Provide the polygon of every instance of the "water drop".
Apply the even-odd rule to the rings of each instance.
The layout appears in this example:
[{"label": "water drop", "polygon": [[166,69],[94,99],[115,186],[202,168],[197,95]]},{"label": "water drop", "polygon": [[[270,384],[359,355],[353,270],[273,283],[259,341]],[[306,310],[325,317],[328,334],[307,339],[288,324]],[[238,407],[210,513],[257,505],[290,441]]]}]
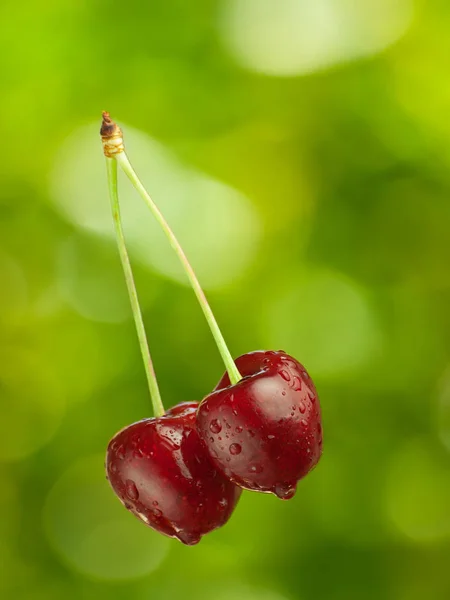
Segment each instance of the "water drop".
[{"label": "water drop", "polygon": [[286,396],[286,392],[284,389],[282,392],[282,396]]},{"label": "water drop", "polygon": [[300,402],[299,405],[299,409],[302,414],[304,414],[306,410],[306,405],[302,402]]},{"label": "water drop", "polygon": [[300,391],[302,387],[302,383],[299,377],[295,376],[293,379],[292,386],[294,391]]},{"label": "water drop", "polygon": [[305,427],[309,426],[308,425],[307,421],[304,419],[301,420],[301,425]]},{"label": "water drop", "polygon": [[226,428],[229,429],[231,428],[231,425],[229,423],[225,421]]},{"label": "water drop", "polygon": [[275,486],[274,491],[275,495],[281,499],[286,500],[292,498],[295,494],[296,490],[296,486],[288,483],[280,483]]},{"label": "water drop", "polygon": [[232,411],[235,416],[239,415],[238,414],[237,410],[235,409],[232,410]]},{"label": "water drop", "polygon": [[220,435],[218,438],[219,441],[222,441],[222,437]]},{"label": "water drop", "polygon": [[200,541],[201,537],[199,534],[191,533],[181,530],[177,532],[176,533],[176,537],[183,543],[187,545],[194,545],[198,543]]},{"label": "water drop", "polygon": [[224,510],[228,505],[228,502],[226,498],[223,498],[219,500],[218,503],[220,510]]},{"label": "water drop", "polygon": [[152,504],[153,506],[157,507],[158,506],[158,502],[157,501],[153,501]]},{"label": "water drop", "polygon": [[281,370],[279,373],[282,378],[286,381],[289,382],[291,378],[289,372],[285,370]]},{"label": "water drop", "polygon": [[237,455],[241,453],[242,449],[241,445],[236,443],[234,443],[230,445],[229,450],[230,454],[235,455]]},{"label": "water drop", "polygon": [[309,398],[312,403],[314,403],[316,399],[316,397],[314,393],[310,392],[309,391],[308,396]]},{"label": "water drop", "polygon": [[209,439],[211,443],[214,443],[214,439],[215,438],[211,437]]},{"label": "water drop", "polygon": [[248,434],[250,437],[254,437],[255,435],[255,434],[252,430],[248,430]]},{"label": "water drop", "polygon": [[142,521],[148,525],[149,525],[149,520],[146,514],[142,513],[135,513]]},{"label": "water drop", "polygon": [[270,440],[274,439],[275,437],[275,435],[269,435],[266,437]]},{"label": "water drop", "polygon": [[235,429],[236,433],[241,433],[243,430],[244,429],[240,426],[237,426]]},{"label": "water drop", "polygon": [[144,453],[142,449],[140,448],[135,448],[135,449],[133,452],[133,457],[136,458],[140,458],[144,457]]},{"label": "water drop", "polygon": [[119,459],[123,460],[125,457],[125,449],[123,444],[121,444],[117,449],[117,455]]},{"label": "water drop", "polygon": [[249,470],[250,473],[258,474],[263,472],[263,468],[262,465],[258,464],[252,464],[254,465],[250,465]]},{"label": "water drop", "polygon": [[112,462],[112,464],[111,462],[109,468],[111,472],[111,473],[115,474],[117,471],[117,467],[116,463]]},{"label": "water drop", "polygon": [[215,433],[219,433],[222,429],[222,427],[220,423],[217,419],[213,419],[210,424],[210,428],[211,432]]},{"label": "water drop", "polygon": [[139,493],[137,488],[135,484],[132,480],[128,479],[126,482],[126,493],[129,498],[134,501],[138,499],[139,497]]}]

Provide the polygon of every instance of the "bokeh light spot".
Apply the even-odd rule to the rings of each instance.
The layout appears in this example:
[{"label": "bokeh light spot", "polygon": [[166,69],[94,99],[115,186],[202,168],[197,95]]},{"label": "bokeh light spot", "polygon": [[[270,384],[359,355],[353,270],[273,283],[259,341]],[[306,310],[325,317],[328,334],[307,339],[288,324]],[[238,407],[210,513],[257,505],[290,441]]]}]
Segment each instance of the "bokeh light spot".
[{"label": "bokeh light spot", "polygon": [[287,600],[286,596],[280,594],[271,590],[262,588],[256,588],[240,584],[228,584],[222,589],[211,594],[209,597],[213,597],[217,600]]},{"label": "bokeh light spot", "polygon": [[47,498],[44,510],[44,520],[46,532],[53,547],[72,568],[91,578],[106,580],[128,580],[142,577],[156,570],[167,556],[170,545],[169,539],[145,526],[125,510],[110,488],[104,476],[104,455],[96,455],[82,459],[70,467],[56,483]]},{"label": "bokeh light spot", "polygon": [[223,4],[221,23],[221,30],[224,43],[245,67],[268,75],[283,76],[301,75],[354,59],[378,53],[398,40],[407,30],[412,18],[412,4],[410,0],[361,0],[357,2],[349,0],[269,0],[226,0]]},{"label": "bokeh light spot", "polygon": [[437,410],[439,435],[442,443],[450,453],[450,366],[444,374],[440,383],[439,389]]},{"label": "bokeh light spot", "polygon": [[58,273],[59,288],[62,296],[80,315],[94,321],[110,323],[122,322],[132,315],[126,287],[117,250],[113,244],[101,239],[79,234],[73,234],[62,243],[59,250]]},{"label": "bokeh light spot", "polygon": [[355,283],[336,272],[311,270],[291,277],[289,284],[281,294],[269,302],[266,310],[262,312],[261,331],[267,347],[282,347],[296,356],[316,376],[334,376],[350,372],[366,364],[378,349],[380,342],[375,317],[362,292]]},{"label": "bokeh light spot", "polygon": [[0,272],[1,282],[0,305],[0,323],[4,322],[9,326],[20,318],[26,309],[28,297],[28,288],[26,279],[22,269],[13,257],[4,253],[0,250]]},{"label": "bokeh light spot", "polygon": [[[201,173],[185,167],[163,146],[140,131],[124,126],[127,148],[134,167],[181,242],[205,288],[216,288],[227,284],[244,274],[255,258],[261,231],[260,217],[248,199],[236,190]],[[108,199],[104,160],[98,133],[98,124],[77,129],[60,148],[51,177],[51,193],[55,206],[67,220],[80,228],[111,238],[114,234]],[[166,277],[187,285],[186,277],[168,242],[146,206],[127,180],[120,178],[120,195],[125,234],[131,254],[149,267]]]},{"label": "bokeh light spot", "polygon": [[450,536],[450,469],[437,453],[433,452],[430,443],[425,440],[413,440],[404,445],[394,457],[390,466],[388,474],[386,493],[386,509],[389,517],[398,530],[406,537],[417,542],[432,542]]},{"label": "bokeh light spot", "polygon": [[60,425],[65,409],[65,396],[52,368],[38,356],[25,349],[2,347],[0,353],[0,459],[7,461],[13,461],[22,459],[30,455],[50,441]]}]

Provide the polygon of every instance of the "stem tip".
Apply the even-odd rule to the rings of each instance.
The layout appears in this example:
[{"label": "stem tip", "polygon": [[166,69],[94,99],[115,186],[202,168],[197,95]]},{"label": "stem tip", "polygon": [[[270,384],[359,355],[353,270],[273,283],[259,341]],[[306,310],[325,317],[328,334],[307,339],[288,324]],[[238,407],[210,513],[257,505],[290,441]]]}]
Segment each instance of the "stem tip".
[{"label": "stem tip", "polygon": [[102,140],[104,153],[106,157],[111,158],[118,154],[124,152],[124,146],[121,128],[111,119],[109,112],[103,111],[102,116],[102,123],[100,133]]}]

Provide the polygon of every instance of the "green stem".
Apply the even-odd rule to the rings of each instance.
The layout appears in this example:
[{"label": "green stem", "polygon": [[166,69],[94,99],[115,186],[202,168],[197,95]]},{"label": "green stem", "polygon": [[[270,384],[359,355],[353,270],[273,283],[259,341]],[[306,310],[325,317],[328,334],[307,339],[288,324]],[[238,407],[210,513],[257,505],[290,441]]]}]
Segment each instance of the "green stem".
[{"label": "green stem", "polygon": [[123,151],[115,155],[115,157],[122,169],[128,177],[133,185],[144,200],[158,222],[176,253],[184,269],[194,291],[207,321],[220,353],[232,384],[236,384],[242,378],[229,351],[219,327],[203,291],[193,269],[188,260],[180,244],[160,211],[147,192],[139,179],[127,157],[126,153]]},{"label": "green stem", "polygon": [[128,291],[132,310],[149,387],[152,404],[155,417],[160,416],[165,413],[148,345],[142,316],[131,266],[125,242],[121,219],[118,195],[117,174],[117,163],[115,159],[106,157],[109,191],[113,218],[115,229],[118,248]]}]

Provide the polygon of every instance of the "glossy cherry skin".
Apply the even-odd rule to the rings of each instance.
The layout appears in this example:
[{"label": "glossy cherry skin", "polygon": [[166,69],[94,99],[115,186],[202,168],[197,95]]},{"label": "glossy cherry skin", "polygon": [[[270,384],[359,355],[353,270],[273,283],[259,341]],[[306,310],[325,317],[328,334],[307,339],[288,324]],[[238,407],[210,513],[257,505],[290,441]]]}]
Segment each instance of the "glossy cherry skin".
[{"label": "glossy cherry skin", "polygon": [[215,465],[228,478],[240,486],[250,490],[273,493],[281,499],[288,499],[294,496],[297,483],[318,463],[322,450],[322,430],[320,406],[315,386],[305,369],[297,360],[282,351],[256,351],[238,357],[235,362],[244,379],[232,386],[227,374],[222,377],[214,392],[207,396],[200,404],[197,415],[197,425],[200,436],[205,443]]},{"label": "glossy cherry skin", "polygon": [[212,463],[197,433],[195,420],[198,402],[178,404],[161,417],[144,419],[121,430],[113,437],[108,446],[106,458],[107,477],[114,491],[126,508],[147,525],[168,536],[176,538],[185,544],[192,545],[198,543],[203,535],[225,524],[230,517],[238,501],[241,490],[221,474]]}]

